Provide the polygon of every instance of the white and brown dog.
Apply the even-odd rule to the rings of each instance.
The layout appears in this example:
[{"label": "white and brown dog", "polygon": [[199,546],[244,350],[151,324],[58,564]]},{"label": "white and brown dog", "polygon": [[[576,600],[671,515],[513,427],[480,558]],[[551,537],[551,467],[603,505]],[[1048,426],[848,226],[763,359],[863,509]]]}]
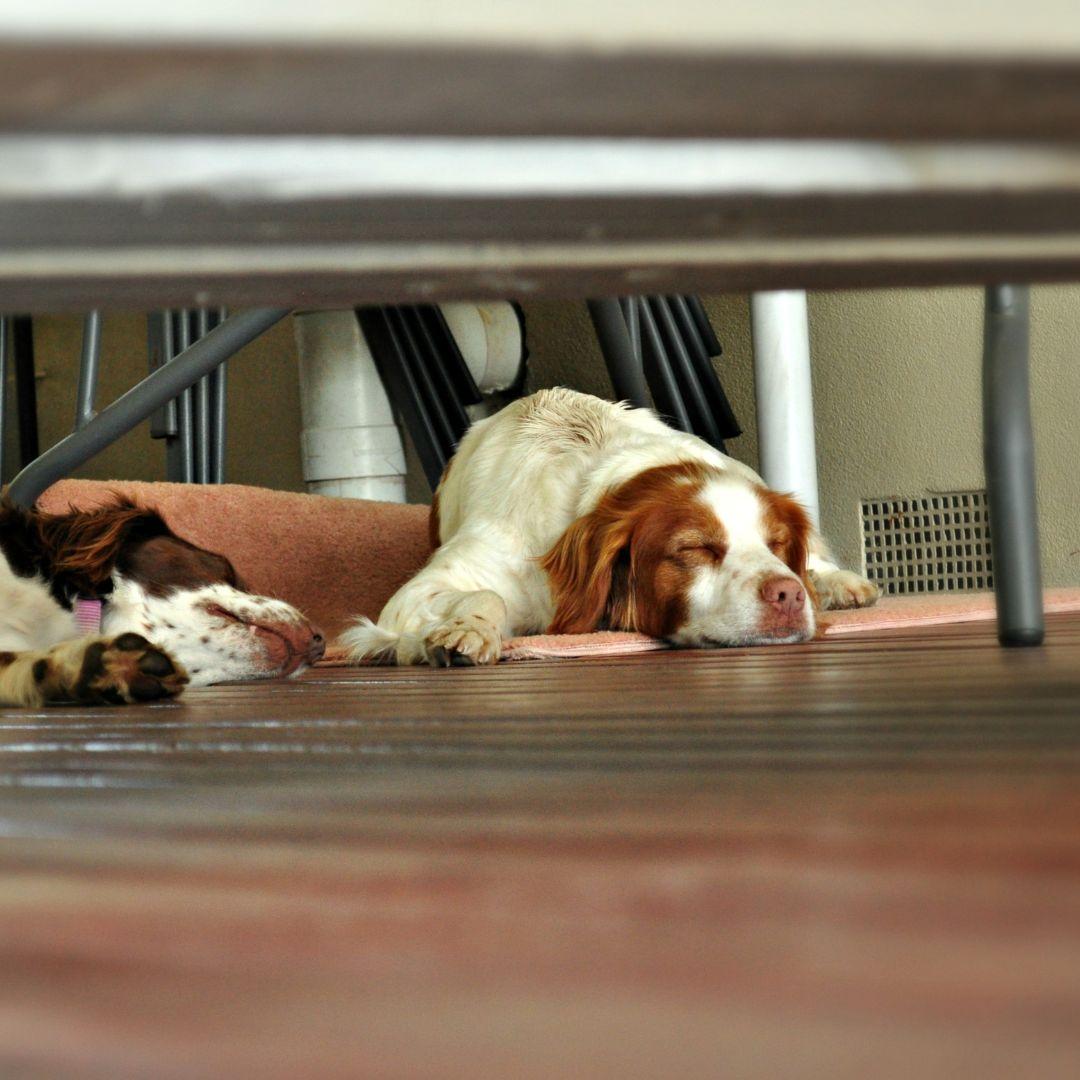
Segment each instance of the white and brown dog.
[{"label": "white and brown dog", "polygon": [[353,660],[435,664],[496,662],[504,637],[533,632],[578,633],[601,628],[640,631],[688,647],[799,642],[815,633],[814,598],[822,609],[870,605],[878,598],[874,584],[833,564],[802,507],[786,495],[769,490],[753,471],[693,436],[673,431],[648,410],[634,409],[564,389],[541,391],[474,425],[464,437],[441,482],[431,509],[433,555],[427,565],[389,600],[376,623],[361,619],[341,639]]},{"label": "white and brown dog", "polygon": [[[116,704],[175,696],[185,686],[291,675],[322,655],[324,640],[298,610],[280,601],[250,594],[243,589],[229,560],[176,537],[157,513],[119,499],[112,505],[91,511],[51,515],[0,503],[0,705],[36,706],[53,702]],[[79,618],[89,607],[100,632],[87,636]]]}]

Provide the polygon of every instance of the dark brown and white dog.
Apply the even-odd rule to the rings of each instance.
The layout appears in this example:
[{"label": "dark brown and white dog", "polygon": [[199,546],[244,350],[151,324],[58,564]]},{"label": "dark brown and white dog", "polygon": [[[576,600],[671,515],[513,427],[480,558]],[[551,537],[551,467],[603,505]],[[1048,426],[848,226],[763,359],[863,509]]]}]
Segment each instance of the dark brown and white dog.
[{"label": "dark brown and white dog", "polygon": [[[243,589],[229,560],[176,537],[157,513],[119,500],[101,509],[57,515],[28,512],[0,502],[0,704],[33,706],[62,701],[108,704],[150,700],[177,695],[184,686],[291,675],[323,654],[323,638],[294,607],[277,600],[253,595]],[[100,601],[100,634],[83,636],[75,610],[87,602]]]},{"label": "dark brown and white dog", "polygon": [[803,509],[788,496],[769,490],[753,471],[695,437],[671,430],[648,410],[633,410],[563,388],[522,399],[469,429],[441,482],[432,509],[433,542],[439,546],[427,565],[389,600],[376,624],[361,619],[342,639],[352,659],[441,664],[496,662],[505,636],[534,632],[577,633],[602,628],[635,630],[690,647],[805,641],[815,633],[814,596],[822,609],[869,605],[878,597],[874,584],[833,564]]}]

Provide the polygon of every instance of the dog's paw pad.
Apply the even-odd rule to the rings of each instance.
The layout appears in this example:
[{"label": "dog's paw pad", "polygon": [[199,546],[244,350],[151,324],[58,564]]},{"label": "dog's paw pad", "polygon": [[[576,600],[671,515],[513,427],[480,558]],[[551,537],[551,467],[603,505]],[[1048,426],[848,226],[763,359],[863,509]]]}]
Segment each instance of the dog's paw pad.
[{"label": "dog's paw pad", "polygon": [[81,666],[73,687],[73,696],[78,702],[116,704],[152,701],[177,696],[188,682],[187,674],[170,656],[136,633],[126,633],[113,640],[102,639],[88,643],[83,653]]}]

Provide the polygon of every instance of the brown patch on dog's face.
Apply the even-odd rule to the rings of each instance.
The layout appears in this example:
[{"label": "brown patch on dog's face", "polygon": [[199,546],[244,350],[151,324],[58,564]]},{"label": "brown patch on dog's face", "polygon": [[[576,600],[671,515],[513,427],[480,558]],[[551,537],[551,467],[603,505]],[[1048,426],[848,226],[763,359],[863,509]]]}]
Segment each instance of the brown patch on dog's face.
[{"label": "brown patch on dog's face", "polygon": [[810,577],[807,571],[807,563],[812,526],[807,512],[804,507],[788,495],[762,487],[758,493],[762,506],[762,520],[767,546],[803,583],[812,602],[816,600]]},{"label": "brown patch on dog's face", "polygon": [[687,592],[695,567],[723,560],[727,541],[721,523],[696,497],[706,477],[706,467],[690,463],[648,469],[603,498],[592,512],[573,523],[543,560],[556,606],[550,633],[582,633],[604,626],[614,629],[635,630],[663,638],[674,632],[686,618]]},{"label": "brown patch on dog's face", "polygon": [[622,629],[633,629],[657,637],[669,637],[686,622],[689,591],[697,570],[702,567],[718,567],[724,560],[727,550],[727,538],[723,526],[710,511],[693,497],[697,489],[688,489],[673,503],[660,501],[644,508],[632,534],[626,560],[626,582],[613,588],[613,597],[626,596],[633,605],[633,618],[621,619],[618,599],[613,604],[613,626]]}]

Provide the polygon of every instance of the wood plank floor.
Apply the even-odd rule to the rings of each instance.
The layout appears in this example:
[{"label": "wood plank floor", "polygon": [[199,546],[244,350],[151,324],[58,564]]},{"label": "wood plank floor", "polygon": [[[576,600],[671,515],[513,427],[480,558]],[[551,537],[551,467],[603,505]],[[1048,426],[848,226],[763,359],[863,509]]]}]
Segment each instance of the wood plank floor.
[{"label": "wood plank floor", "polygon": [[1044,649],[1001,651],[988,624],[887,633],[792,647],[510,665],[488,670],[322,670],[292,682],[193,691],[184,704],[109,711],[0,712],[0,1077],[369,1077],[1070,1076],[1080,1075],[1080,616],[1052,617]]}]

